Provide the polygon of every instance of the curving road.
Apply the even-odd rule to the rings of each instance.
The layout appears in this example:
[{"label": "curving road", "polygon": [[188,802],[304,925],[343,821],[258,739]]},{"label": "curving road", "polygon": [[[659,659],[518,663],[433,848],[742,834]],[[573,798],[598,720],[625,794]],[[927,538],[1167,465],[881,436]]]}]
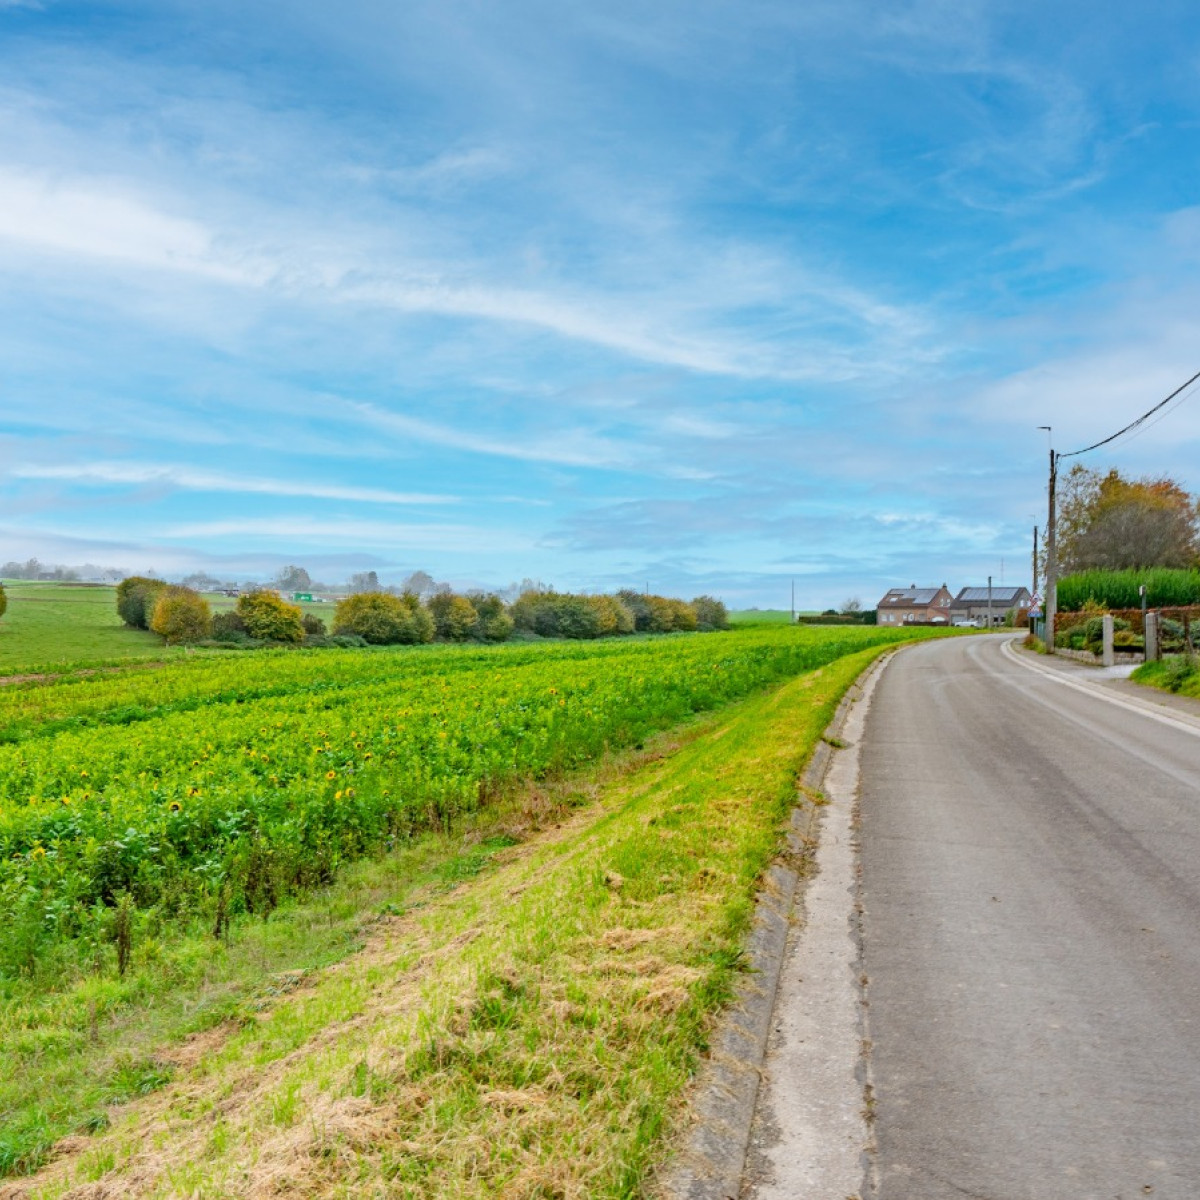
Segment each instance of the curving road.
[{"label": "curving road", "polygon": [[1017,654],[1006,637],[978,637],[921,644],[899,653],[879,678],[860,749],[862,950],[876,1147],[863,1194],[885,1200],[1129,1200],[1143,1196],[1188,1200],[1200,1195],[1200,719],[1133,696],[1135,685],[1099,682],[1098,673]]}]

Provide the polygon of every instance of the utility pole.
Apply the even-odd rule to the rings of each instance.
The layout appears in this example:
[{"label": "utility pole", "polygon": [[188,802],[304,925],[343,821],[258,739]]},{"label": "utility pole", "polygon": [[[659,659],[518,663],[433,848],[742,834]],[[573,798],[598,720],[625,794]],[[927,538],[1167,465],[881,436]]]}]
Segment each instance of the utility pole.
[{"label": "utility pole", "polygon": [[1038,596],[1038,544],[1039,530],[1036,524],[1033,529],[1032,569],[1031,573],[1032,581],[1028,625],[1030,636],[1035,633],[1033,613],[1036,605],[1034,598]]},{"label": "utility pole", "polygon": [[987,624],[990,632],[993,627],[992,592],[992,576],[988,575],[988,582],[987,609]]},{"label": "utility pole", "polygon": [[1057,454],[1051,447],[1050,456],[1048,498],[1048,521],[1046,535],[1046,585],[1045,608],[1045,647],[1047,654],[1054,654],[1054,636],[1057,605],[1056,514],[1056,492]]}]

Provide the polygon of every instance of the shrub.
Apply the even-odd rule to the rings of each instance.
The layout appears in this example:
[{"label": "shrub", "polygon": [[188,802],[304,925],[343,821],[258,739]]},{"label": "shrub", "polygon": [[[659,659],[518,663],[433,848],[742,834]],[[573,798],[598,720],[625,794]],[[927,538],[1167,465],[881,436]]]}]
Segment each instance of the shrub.
[{"label": "shrub", "polygon": [[476,623],[471,635],[479,641],[490,642],[503,642],[511,638],[515,628],[513,620],[506,610],[504,603],[498,595],[475,593],[468,596],[477,614]]},{"label": "shrub", "polygon": [[7,598],[5,590],[1,584],[0,586],[0,616],[3,616],[6,611],[7,605]]},{"label": "shrub", "polygon": [[214,614],[212,621],[212,637],[217,640],[250,641],[245,622],[236,610],[229,610]]},{"label": "shrub", "polygon": [[169,586],[159,590],[149,625],[150,629],[164,638],[167,644],[194,643],[210,637],[212,630],[212,618],[208,603],[201,595],[192,589],[180,586]]},{"label": "shrub", "polygon": [[[1103,636],[1103,616],[1092,616],[1081,626],[1072,627],[1076,630],[1082,628],[1084,642],[1102,644]],[[1114,633],[1131,630],[1130,623],[1126,618],[1114,617]]]},{"label": "shrub", "polygon": [[301,608],[285,601],[276,593],[264,590],[244,594],[238,598],[236,611],[243,621],[246,631],[251,637],[261,640],[296,644],[303,641],[304,634]]},{"label": "shrub", "polygon": [[636,631],[666,632],[697,629],[698,623],[695,607],[681,600],[655,596],[646,596],[627,590],[615,595],[581,595],[531,590],[524,593],[512,606],[511,615],[516,629],[546,637],[578,639],[625,635]]},{"label": "shrub", "polygon": [[636,632],[655,632],[660,633],[696,630],[699,624],[698,613],[694,606],[681,600],[649,594],[641,594],[627,589],[619,592],[618,597],[632,613]]},{"label": "shrub", "polygon": [[480,617],[470,599],[452,592],[438,592],[429,599],[427,606],[434,623],[436,637],[440,640],[454,642],[465,642],[471,637]]},{"label": "shrub", "polygon": [[414,594],[408,593],[398,597],[382,592],[360,592],[347,597],[338,603],[335,610],[333,631],[334,635],[355,634],[371,644],[414,644],[433,641],[435,629],[433,619]]},{"label": "shrub", "polygon": [[360,648],[368,645],[365,639],[356,634],[345,633],[341,634],[333,634],[326,639],[326,645],[342,648]]},{"label": "shrub", "polygon": [[698,619],[696,611],[691,604],[680,599],[669,599],[668,603],[670,607],[673,631],[680,631],[693,632],[698,628]]},{"label": "shrub", "polygon": [[303,631],[306,637],[319,637],[324,636],[327,632],[327,628],[325,622],[320,618],[312,614],[303,614],[301,623]]},{"label": "shrub", "polygon": [[616,636],[634,633],[634,617],[626,605],[616,597],[605,595],[585,597],[595,616],[598,629],[598,636]]},{"label": "shrub", "polygon": [[702,595],[692,600],[692,607],[695,611],[697,622],[697,627],[702,630],[718,630],[727,629],[729,625],[727,608],[722,601],[707,595]]},{"label": "shrub", "polygon": [[558,626],[555,604],[557,593],[530,590],[522,593],[509,610],[514,623],[515,629],[550,637],[558,636]]},{"label": "shrub", "polygon": [[1181,649],[1185,643],[1185,628],[1183,622],[1175,619],[1162,617],[1159,623],[1159,631],[1160,641],[1164,649]]},{"label": "shrub", "polygon": [[651,609],[648,596],[630,589],[622,589],[617,593],[617,597],[626,607],[630,612],[634,621],[634,628],[636,632],[651,632]]},{"label": "shrub", "polygon": [[1194,677],[1200,670],[1196,654],[1182,654],[1167,658],[1164,662],[1162,680],[1164,686],[1172,692],[1179,692],[1184,684]]},{"label": "shrub", "polygon": [[159,594],[166,586],[163,581],[145,577],[131,576],[121,581],[116,588],[116,604],[118,613],[126,625],[133,628],[147,629]]}]

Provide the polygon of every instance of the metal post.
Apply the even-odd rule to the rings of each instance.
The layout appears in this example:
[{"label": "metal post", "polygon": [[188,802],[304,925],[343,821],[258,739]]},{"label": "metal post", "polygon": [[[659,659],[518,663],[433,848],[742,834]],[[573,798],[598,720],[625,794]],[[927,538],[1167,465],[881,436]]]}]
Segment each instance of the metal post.
[{"label": "metal post", "polygon": [[1032,582],[1031,595],[1036,596],[1038,593],[1038,544],[1039,530],[1037,524],[1033,528]]},{"label": "metal post", "polygon": [[1056,510],[1056,490],[1057,456],[1055,451],[1051,448],[1048,496],[1048,521],[1046,533],[1046,585],[1045,608],[1045,647],[1047,654],[1054,654],[1055,623],[1057,611]]},{"label": "metal post", "polygon": [[993,628],[992,595],[992,576],[988,575],[988,582],[987,611],[987,623],[989,631]]}]

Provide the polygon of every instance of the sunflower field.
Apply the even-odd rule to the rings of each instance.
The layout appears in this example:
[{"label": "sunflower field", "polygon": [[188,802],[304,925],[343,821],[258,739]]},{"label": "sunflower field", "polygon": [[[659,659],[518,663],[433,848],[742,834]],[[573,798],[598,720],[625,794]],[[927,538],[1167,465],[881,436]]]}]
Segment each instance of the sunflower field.
[{"label": "sunflower field", "polygon": [[56,946],[112,940],[115,913],[153,914],[157,921],[204,918],[218,936],[237,913],[268,913],[286,897],[332,880],[342,862],[385,850],[418,831],[443,828],[522,782],[561,774],[711,707],[868,646],[929,632],[868,628],[760,629],[621,642],[213,655],[163,666],[10,686],[0,693],[0,976],[30,976],[52,964]]}]

